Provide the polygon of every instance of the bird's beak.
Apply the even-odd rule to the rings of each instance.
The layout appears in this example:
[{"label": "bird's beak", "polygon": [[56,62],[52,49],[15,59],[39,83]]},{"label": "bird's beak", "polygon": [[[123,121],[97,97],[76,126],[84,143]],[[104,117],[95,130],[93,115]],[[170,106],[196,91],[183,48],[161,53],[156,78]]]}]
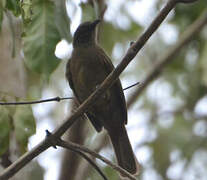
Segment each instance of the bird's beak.
[{"label": "bird's beak", "polygon": [[99,19],[96,20],[91,23],[91,26],[95,28],[97,25],[98,24],[102,21]]}]

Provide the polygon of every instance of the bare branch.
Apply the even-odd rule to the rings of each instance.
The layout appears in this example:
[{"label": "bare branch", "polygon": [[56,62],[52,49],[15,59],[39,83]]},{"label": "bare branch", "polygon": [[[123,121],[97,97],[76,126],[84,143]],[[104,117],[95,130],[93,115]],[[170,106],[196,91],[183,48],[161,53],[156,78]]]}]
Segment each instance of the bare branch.
[{"label": "bare branch", "polygon": [[132,175],[125,170],[119,166],[114,164],[110,161],[97,153],[83,146],[81,146],[77,144],[70,142],[68,142],[60,140],[57,143],[57,145],[68,149],[72,149],[72,148],[77,150],[80,151],[87,153],[99,159],[105,163],[110,166],[114,169],[127,177],[132,180],[136,180],[136,177]]},{"label": "bare branch", "polygon": [[131,88],[140,84],[140,82],[138,82],[136,83],[131,85],[125,88],[123,88],[123,92],[124,91]]},{"label": "bare branch", "polygon": [[[92,159],[90,158],[85,154],[77,148],[69,145],[66,147],[65,148],[74,152],[78,154],[88,161],[88,163],[92,165],[96,171],[101,175],[99,176],[102,176],[104,180],[109,180],[107,178],[98,166],[94,163]],[[61,141],[66,143],[68,142],[65,141]],[[63,147],[62,145],[61,147]]]},{"label": "bare branch", "polygon": [[182,48],[184,46],[189,42],[191,41],[194,36],[198,34],[201,30],[207,23],[207,13],[206,11],[189,27],[188,27],[186,31],[182,34],[180,39],[176,45],[164,55],[154,68],[150,71],[144,80],[140,84],[139,88],[132,94],[127,103],[127,107],[130,108],[132,104],[136,101],[137,97],[141,94],[148,85],[161,74],[165,66],[174,61],[173,57],[175,57]]},{"label": "bare branch", "polygon": [[[96,152],[97,153],[98,153],[105,147],[109,144],[109,138],[107,136],[107,132],[103,132],[105,133],[101,133],[101,135],[100,135],[94,139],[95,144],[94,142],[91,148],[90,147],[89,145],[89,149],[90,149]],[[90,166],[86,163],[82,161],[80,165],[80,167],[81,171],[76,175],[76,179],[83,179],[89,175],[90,175],[90,174],[92,170],[91,166]],[[94,160],[95,158],[93,155],[92,159]]]},{"label": "bare branch", "polygon": [[70,99],[74,99],[74,97],[66,97],[62,98],[58,97],[53,97],[55,98],[51,98],[42,100],[33,101],[19,102],[0,102],[0,105],[23,105],[34,104],[47,102],[56,101],[58,102],[64,100]]}]

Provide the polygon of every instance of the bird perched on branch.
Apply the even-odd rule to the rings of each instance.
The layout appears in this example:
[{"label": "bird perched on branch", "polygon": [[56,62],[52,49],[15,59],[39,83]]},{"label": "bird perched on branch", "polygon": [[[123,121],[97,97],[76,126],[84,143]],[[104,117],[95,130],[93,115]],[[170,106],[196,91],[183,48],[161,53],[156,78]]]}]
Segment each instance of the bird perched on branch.
[{"label": "bird perched on branch", "polygon": [[[87,22],[80,24],[75,33],[73,39],[73,50],[72,55],[67,64],[66,71],[66,77],[73,92],[80,104],[89,97],[104,80],[112,71],[114,67],[109,57],[105,53],[102,48],[98,46],[96,39],[96,28],[100,21],[101,20],[96,20],[92,22]],[[104,126],[105,130],[106,129],[113,145],[117,159],[119,165],[130,173],[137,174],[138,170],[138,163],[135,157],[125,128],[125,124],[127,123],[127,112],[124,94],[122,88],[120,80],[118,79],[92,106],[86,113],[89,119],[97,131],[100,132]]]}]

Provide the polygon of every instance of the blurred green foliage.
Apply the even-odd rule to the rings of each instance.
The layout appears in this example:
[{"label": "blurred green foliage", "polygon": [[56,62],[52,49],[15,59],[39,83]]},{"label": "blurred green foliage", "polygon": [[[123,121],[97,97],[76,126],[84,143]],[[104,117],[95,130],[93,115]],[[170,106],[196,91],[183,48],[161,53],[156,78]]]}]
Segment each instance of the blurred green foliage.
[{"label": "blurred green foliage", "polygon": [[1,27],[3,19],[3,8],[5,7],[5,3],[6,2],[2,1],[0,3],[0,33],[1,31]]},{"label": "blurred green foliage", "polygon": [[32,9],[33,13],[32,18],[31,16],[32,21],[26,25],[25,24],[24,31],[23,41],[24,47],[25,63],[31,70],[44,75],[46,77],[44,78],[49,78],[50,74],[55,70],[60,62],[57,58],[54,53],[56,45],[61,38],[54,22],[55,18],[54,13],[55,15],[55,7],[54,3],[48,0],[44,0],[46,1],[38,1],[32,5]]},{"label": "blurred green foliage", "polygon": [[28,138],[36,132],[36,125],[32,110],[30,106],[22,107],[18,107],[15,109],[15,113],[11,112],[14,110],[11,111],[11,108],[7,108],[2,106],[0,106],[0,131],[1,129],[0,138],[0,146],[1,144],[0,152],[0,156],[9,150],[10,141],[12,133],[14,130],[16,140],[19,144],[20,151],[20,155],[27,151]]},{"label": "blurred green foliage", "polygon": [[201,54],[201,60],[200,58],[201,64],[200,62],[201,74],[202,72],[201,76],[203,76],[201,78],[203,85],[207,86],[207,62],[206,61],[207,57],[206,59],[207,55],[207,42],[205,42],[204,48]]},{"label": "blurred green foliage", "polygon": [[80,6],[82,10],[82,14],[81,21],[83,22],[88,21],[92,21],[96,19],[97,18],[96,16],[95,9],[94,11],[93,6],[85,3],[81,3]]},{"label": "blurred green foliage", "polygon": [[185,4],[181,4],[175,8],[175,14],[172,20],[173,23],[175,23],[182,33],[183,32],[185,28],[191,24],[192,24],[193,21],[195,21],[202,11],[206,10],[206,4],[205,0],[200,0],[195,3],[187,5]]},{"label": "blurred green foliage", "polygon": [[32,8],[32,4],[31,0],[26,0],[22,1],[20,5],[21,9],[22,18],[24,23],[27,23],[31,22],[32,18],[32,13],[33,15]]},{"label": "blurred green foliage", "polygon": [[11,122],[11,118],[9,116],[9,111],[4,107],[0,107],[0,133],[1,131],[0,136],[0,156],[5,153],[8,149],[9,148],[10,134],[12,127]]},{"label": "blurred green foliage", "polygon": [[15,139],[16,137],[18,144],[19,142],[19,146],[21,153],[25,153],[27,150],[27,146],[29,137],[36,133],[36,125],[32,110],[30,106],[26,106],[24,107],[17,107],[16,111],[13,117],[14,121],[13,123],[14,125]]},{"label": "blurred green foliage", "polygon": [[62,39],[64,39],[68,41],[68,43],[70,43],[72,39],[70,32],[70,19],[68,18],[67,11],[65,3],[66,3],[65,0],[58,0],[60,1],[55,1],[55,12],[54,17],[55,15],[55,20],[56,26]]},{"label": "blurred green foliage", "polygon": [[6,0],[6,8],[11,11],[12,11],[15,16],[19,16],[21,14],[20,1],[21,0]]},{"label": "blurred green foliage", "polygon": [[[197,110],[200,103],[207,98],[207,30],[206,27],[197,36],[174,57],[173,62],[165,68],[161,76],[152,83],[147,88],[135,102],[136,106],[133,109],[133,120],[137,121],[133,126],[136,130],[134,136],[140,137],[140,132],[146,132],[141,142],[137,142],[136,154],[142,166],[139,178],[145,180],[146,175],[150,170],[156,171],[157,176],[147,174],[153,180],[160,179],[189,179],[190,175],[192,180],[204,180],[207,175],[207,162],[202,153],[198,153],[202,150],[206,152],[207,144],[206,140],[207,134],[207,113],[202,114]],[[54,2],[49,0],[29,0],[19,1],[9,0],[0,2],[0,25],[4,17],[5,9],[14,15],[19,17],[22,22],[22,40],[24,57],[25,66],[22,71],[26,71],[26,83],[29,90],[25,96],[28,99],[40,98],[43,93],[50,94],[65,95],[65,81],[64,76],[65,62],[60,62],[54,54],[57,43],[62,39],[66,39],[71,44],[71,40],[70,27],[76,12],[81,11],[81,21],[88,21],[96,19],[101,13],[98,4],[102,1],[97,1],[94,7],[92,1],[85,1],[80,3],[78,8],[76,7],[69,20],[65,5],[65,1]],[[135,59],[132,63],[133,68],[128,67],[123,76],[125,81],[131,83],[131,79],[142,82],[143,78],[151,70],[162,55],[166,53],[179,39],[181,35],[206,9],[206,0],[200,0],[193,4],[179,4],[169,18],[165,21],[165,25],[172,27],[177,34],[177,39],[170,43],[163,38],[164,34],[168,34],[168,31],[155,33],[140,54]],[[116,16],[109,17],[101,23],[99,31],[99,41],[101,45],[108,54],[114,60],[120,61],[119,57],[114,56],[117,43],[121,48],[117,50],[120,55],[124,54],[130,46],[130,41],[135,41],[148,23],[142,23],[132,16],[127,5],[139,2],[129,0],[116,7]],[[21,153],[27,151],[28,138],[35,133],[36,123],[30,106],[13,108],[13,110],[0,106],[0,156],[10,148],[11,133],[15,133],[15,138]],[[57,124],[54,117],[59,120],[63,118],[65,104],[58,104],[51,108],[49,108],[47,116],[51,118]],[[169,171],[176,163],[181,161],[185,162],[176,178]],[[118,174],[108,166],[104,166],[103,170],[109,179],[118,179]],[[148,160],[143,160],[139,155],[139,150],[142,146],[150,149],[152,153],[148,155]],[[157,14],[160,8],[167,1],[157,0],[152,9]],[[89,176],[83,178],[94,179],[100,178],[96,171],[90,171]],[[139,112],[147,112],[147,115],[143,115],[146,119],[140,119]],[[180,152],[177,159],[172,157],[175,152]],[[126,20],[126,27],[120,26],[124,24],[122,18]],[[194,158],[196,153],[200,155],[196,160]],[[107,2],[108,10],[111,4]],[[142,127],[138,127],[140,122],[142,122]],[[71,2],[67,5],[72,7]],[[202,167],[197,169],[194,166]],[[206,171],[200,171],[202,168]],[[7,53],[11,53],[9,49]],[[131,118],[127,121],[131,122]]]},{"label": "blurred green foliage", "polygon": [[[141,30],[141,27],[136,24],[135,22],[131,22],[131,24],[129,28],[127,29],[123,29],[119,28],[108,22],[104,22],[103,27],[101,27],[100,34],[100,41],[101,45],[107,53],[111,55],[114,47],[117,43],[121,43],[125,44],[128,43],[128,48],[130,45],[130,41],[132,41],[136,40],[137,36],[137,34],[139,34]],[[127,36],[124,35],[128,34],[127,35]]]}]

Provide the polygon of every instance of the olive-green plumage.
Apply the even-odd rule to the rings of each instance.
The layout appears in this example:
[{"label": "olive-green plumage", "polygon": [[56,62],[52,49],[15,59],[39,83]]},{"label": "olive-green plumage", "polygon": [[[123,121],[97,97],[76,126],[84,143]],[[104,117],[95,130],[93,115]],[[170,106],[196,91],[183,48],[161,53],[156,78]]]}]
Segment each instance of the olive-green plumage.
[{"label": "olive-green plumage", "polygon": [[[77,29],[74,35],[73,42],[73,48],[72,56],[69,60],[67,64],[66,71],[66,76],[69,82],[70,86],[74,93],[78,101],[81,103],[89,97],[94,90],[98,87],[114,68],[114,67],[110,59],[101,48],[97,45],[96,40],[96,27],[100,20],[97,20],[93,22],[86,22],[81,24]],[[117,80],[111,88],[107,90],[105,94],[100,97],[94,105],[90,108],[86,114],[95,128],[99,132],[104,127],[107,131],[113,144],[118,162],[118,164],[129,172],[134,174],[138,171],[136,158],[134,156],[128,137],[125,127],[125,125],[127,122],[127,112],[125,99],[120,81],[121,80]]]}]

